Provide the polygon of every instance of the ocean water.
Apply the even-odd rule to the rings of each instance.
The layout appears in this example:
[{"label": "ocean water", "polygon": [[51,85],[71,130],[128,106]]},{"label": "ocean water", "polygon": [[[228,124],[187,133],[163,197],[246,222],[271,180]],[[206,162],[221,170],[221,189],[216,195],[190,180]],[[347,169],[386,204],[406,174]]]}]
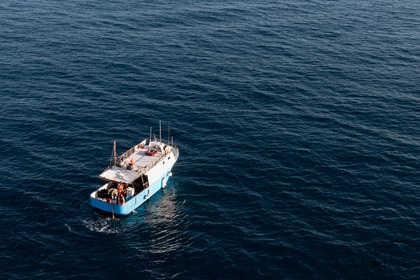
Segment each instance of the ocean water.
[{"label": "ocean water", "polygon": [[[0,2],[0,190],[2,197],[0,204],[0,279],[7,279],[229,279],[417,279],[420,272],[419,199],[420,169],[420,2],[413,0],[391,1],[336,0],[266,1],[255,0],[167,1],[28,0]],[[119,153],[147,137],[151,126],[158,132],[159,120],[163,120],[163,136],[167,135],[167,121],[181,153],[168,186],[129,217],[114,219],[97,212],[89,204],[89,194],[101,184],[98,175],[109,163],[113,140],[117,140]]]}]

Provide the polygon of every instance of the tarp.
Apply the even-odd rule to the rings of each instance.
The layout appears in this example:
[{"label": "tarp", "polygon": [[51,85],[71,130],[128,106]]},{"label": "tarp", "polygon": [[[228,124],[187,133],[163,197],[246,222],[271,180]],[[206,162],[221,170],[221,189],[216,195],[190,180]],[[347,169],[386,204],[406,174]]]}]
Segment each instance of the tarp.
[{"label": "tarp", "polygon": [[99,176],[101,179],[116,182],[124,183],[128,184],[131,183],[141,176],[142,175],[138,172],[119,167],[113,166],[112,167],[106,170],[101,174]]}]

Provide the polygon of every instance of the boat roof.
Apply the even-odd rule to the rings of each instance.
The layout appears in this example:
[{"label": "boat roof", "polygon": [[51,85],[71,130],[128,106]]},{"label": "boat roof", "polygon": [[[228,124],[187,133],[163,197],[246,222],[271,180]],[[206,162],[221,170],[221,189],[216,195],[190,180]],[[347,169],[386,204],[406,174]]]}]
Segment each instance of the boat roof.
[{"label": "boat roof", "polygon": [[131,170],[129,170],[125,168],[114,166],[112,166],[99,175],[100,178],[106,180],[116,182],[124,183],[128,184],[131,183],[137,179],[141,176],[141,173]]}]

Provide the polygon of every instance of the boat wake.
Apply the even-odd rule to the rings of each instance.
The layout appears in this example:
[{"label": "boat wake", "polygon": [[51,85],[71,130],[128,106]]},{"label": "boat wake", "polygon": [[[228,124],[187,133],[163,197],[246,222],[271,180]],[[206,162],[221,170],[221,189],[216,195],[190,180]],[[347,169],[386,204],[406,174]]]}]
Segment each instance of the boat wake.
[{"label": "boat wake", "polygon": [[85,227],[89,230],[93,232],[96,232],[110,234],[117,234],[122,233],[122,229],[118,223],[114,223],[120,220],[115,218],[113,219],[108,217],[103,219],[97,220],[84,220],[82,221]]}]

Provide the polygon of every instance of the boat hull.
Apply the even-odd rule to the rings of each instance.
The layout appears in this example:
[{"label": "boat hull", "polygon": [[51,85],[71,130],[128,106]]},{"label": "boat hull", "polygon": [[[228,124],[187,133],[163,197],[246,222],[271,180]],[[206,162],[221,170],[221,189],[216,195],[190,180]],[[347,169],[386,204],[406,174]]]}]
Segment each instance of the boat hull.
[{"label": "boat hull", "polygon": [[124,204],[113,203],[97,197],[98,191],[102,189],[107,188],[108,184],[107,183],[95,191],[90,194],[90,202],[93,207],[101,210],[107,212],[119,215],[126,215],[131,213],[137,208],[147,201],[162,188],[164,188],[170,177],[172,168],[176,161],[178,155],[171,153],[171,155],[164,160],[160,162],[150,170],[147,174],[149,178],[149,186],[137,194],[132,197],[127,197]]}]

